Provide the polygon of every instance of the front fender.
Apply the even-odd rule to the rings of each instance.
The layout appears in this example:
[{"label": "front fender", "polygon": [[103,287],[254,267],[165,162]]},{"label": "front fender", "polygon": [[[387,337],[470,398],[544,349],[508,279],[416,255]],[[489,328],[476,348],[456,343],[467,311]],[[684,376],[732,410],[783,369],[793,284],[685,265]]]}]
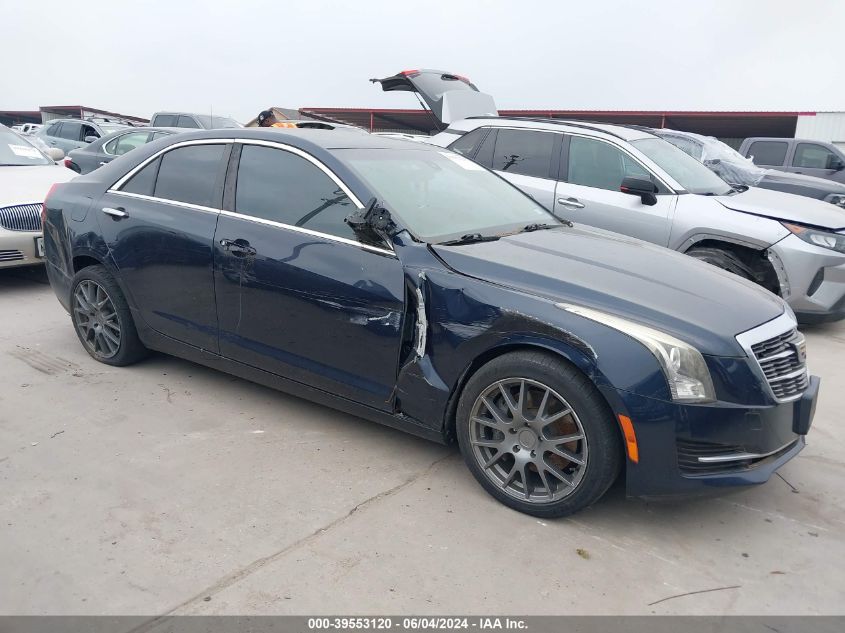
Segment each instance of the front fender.
[{"label": "front fender", "polygon": [[669,398],[668,387],[656,359],[644,346],[618,331],[559,308],[547,300],[448,271],[428,269],[423,275],[409,273],[408,278],[418,280],[424,298],[428,329],[424,351],[400,366],[395,393],[397,411],[447,435],[453,419],[456,403],[467,380],[480,367],[499,355],[522,348],[542,349],[559,356],[579,368],[605,396],[612,410],[622,411],[616,391],[622,389],[655,398]]}]

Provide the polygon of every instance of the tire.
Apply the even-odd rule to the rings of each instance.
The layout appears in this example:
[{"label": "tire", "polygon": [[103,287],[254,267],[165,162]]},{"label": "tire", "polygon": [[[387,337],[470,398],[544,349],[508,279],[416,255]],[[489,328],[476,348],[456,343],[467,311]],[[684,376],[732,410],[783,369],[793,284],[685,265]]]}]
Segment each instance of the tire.
[{"label": "tire", "polygon": [[717,248],[702,247],[690,249],[686,254],[697,259],[737,275],[755,283],[759,283],[752,270],[746,265],[734,254],[728,251]]},{"label": "tire", "polygon": [[105,364],[116,366],[124,366],[132,364],[144,358],[149,353],[140,340],[126,300],[112,274],[102,265],[93,265],[80,270],[73,278],[70,293],[71,319],[79,340],[87,352],[96,360]]},{"label": "tire", "polygon": [[[621,433],[608,406],[592,382],[571,364],[550,354],[537,351],[519,351],[500,356],[480,368],[468,381],[460,397],[456,414],[456,435],[465,462],[479,483],[496,499],[515,510],[539,517],[550,518],[566,516],[582,510],[601,498],[618,476],[623,460]],[[491,406],[500,413],[497,421]]]}]

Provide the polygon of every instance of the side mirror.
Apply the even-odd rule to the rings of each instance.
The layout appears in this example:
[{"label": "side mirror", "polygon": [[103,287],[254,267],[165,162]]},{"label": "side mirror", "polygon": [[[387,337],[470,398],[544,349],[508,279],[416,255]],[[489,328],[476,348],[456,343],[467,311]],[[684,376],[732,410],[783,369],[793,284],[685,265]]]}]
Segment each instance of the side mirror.
[{"label": "side mirror", "polygon": [[845,162],[838,158],[831,158],[828,162],[828,168],[836,171],[840,171],[845,169]]},{"label": "side mirror", "polygon": [[376,243],[384,241],[389,242],[391,237],[398,232],[398,228],[394,222],[388,210],[380,206],[374,196],[363,209],[357,209],[346,216],[344,220],[356,233],[368,237]]},{"label": "side mirror", "polygon": [[89,135],[84,138],[84,142],[87,143],[91,143],[98,140],[99,137],[98,137],[94,135]]},{"label": "side mirror", "polygon": [[648,206],[654,206],[657,202],[656,194],[658,190],[656,185],[652,181],[648,179],[630,176],[624,178],[620,187],[620,191],[627,194],[640,196],[642,203]]},{"label": "side mirror", "polygon": [[62,160],[65,156],[64,152],[61,148],[51,147],[46,150],[47,155],[54,161],[58,161]]}]

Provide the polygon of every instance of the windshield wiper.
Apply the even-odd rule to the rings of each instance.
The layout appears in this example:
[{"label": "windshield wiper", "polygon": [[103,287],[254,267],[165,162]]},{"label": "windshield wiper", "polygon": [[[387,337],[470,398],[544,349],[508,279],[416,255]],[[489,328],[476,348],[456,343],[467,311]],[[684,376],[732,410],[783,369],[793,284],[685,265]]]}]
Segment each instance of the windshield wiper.
[{"label": "windshield wiper", "polygon": [[497,235],[484,236],[480,233],[469,233],[471,234],[466,234],[457,239],[441,242],[440,245],[459,245],[483,242],[495,241],[501,238]]},{"label": "windshield wiper", "polygon": [[520,233],[529,232],[534,232],[534,231],[558,228],[562,226],[572,227],[573,223],[569,220],[561,219],[559,224],[539,223],[535,223],[527,225],[521,229]]}]

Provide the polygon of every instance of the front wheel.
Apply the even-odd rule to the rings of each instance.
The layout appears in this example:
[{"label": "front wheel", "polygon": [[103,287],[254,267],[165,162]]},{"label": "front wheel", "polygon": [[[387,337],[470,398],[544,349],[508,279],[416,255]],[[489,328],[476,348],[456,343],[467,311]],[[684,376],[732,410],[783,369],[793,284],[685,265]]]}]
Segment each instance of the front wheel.
[{"label": "front wheel", "polygon": [[516,352],[501,356],[481,368],[468,382],[461,396],[457,410],[456,433],[464,460],[480,484],[495,498],[516,510],[540,517],[559,517],[577,512],[599,499],[618,476],[622,463],[620,432],[607,405],[591,381],[574,367],[559,358],[539,352]]}]

